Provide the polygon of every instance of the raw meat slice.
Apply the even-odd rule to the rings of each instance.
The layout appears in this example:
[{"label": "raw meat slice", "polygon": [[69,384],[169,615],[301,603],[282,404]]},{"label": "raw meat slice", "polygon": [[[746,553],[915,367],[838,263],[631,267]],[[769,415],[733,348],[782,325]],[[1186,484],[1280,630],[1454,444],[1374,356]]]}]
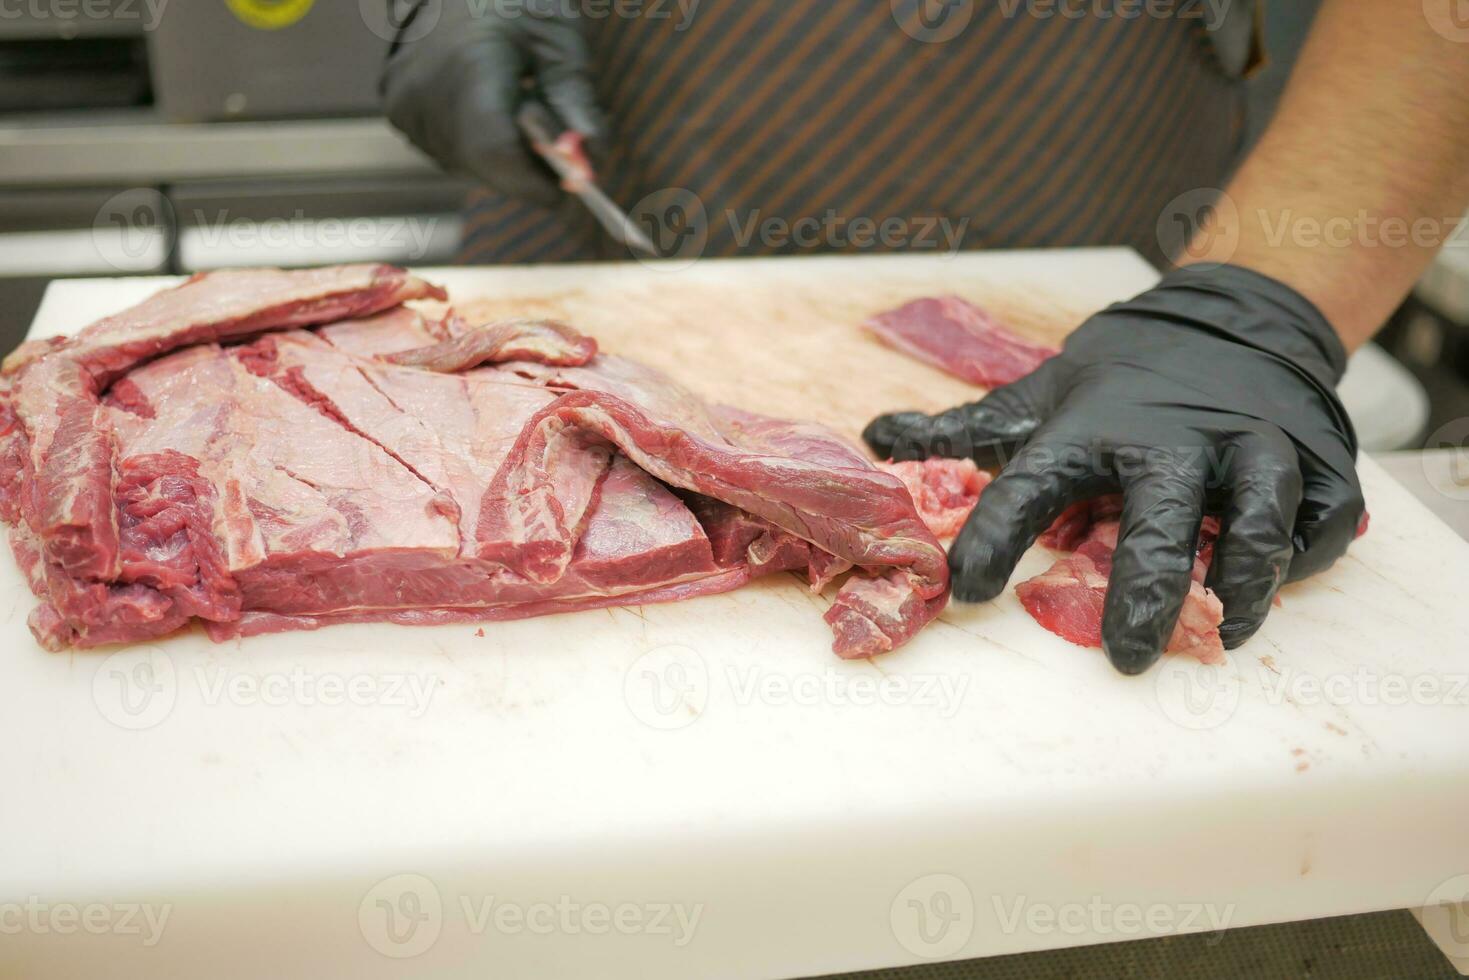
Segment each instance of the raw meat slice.
[{"label": "raw meat slice", "polygon": [[[1025,609],[1047,629],[1083,646],[1100,646],[1102,607],[1123,504],[1122,496],[1111,495],[1078,502],[1067,509],[1038,540],[1042,546],[1075,553],[1060,560],[1046,572],[1016,587]],[[1221,527],[1219,519],[1211,516],[1203,520],[1190,589],[1166,651],[1173,653],[1188,653],[1207,663],[1223,662],[1225,654],[1218,630],[1224,616],[1221,602],[1204,584]],[[1357,535],[1365,533],[1369,518],[1364,512]],[[1282,605],[1278,595],[1273,604]]]},{"label": "raw meat slice", "polygon": [[[903,642],[942,608],[948,592],[944,553],[917,515],[905,490],[827,429],[708,406],[680,385],[633,361],[587,352],[591,340],[557,330],[551,344],[498,345],[463,356],[443,343],[466,329],[381,303],[442,293],[395,270],[221,274],[197,279],[66,341],[29,346],[0,385],[0,515],[12,524],[12,547],[41,603],[30,618],[34,634],[52,650],[162,636],[199,618],[215,639],[343,622],[447,623],[511,618],[579,608],[670,600],[736,588],[758,573],[803,569],[816,590],[856,566],[828,614],[842,656],[869,656]],[[41,473],[71,493],[70,513],[89,516],[73,560],[37,507]],[[426,348],[437,350],[406,359],[447,369],[505,356],[589,360],[581,366],[526,362],[441,373],[378,358]],[[108,525],[116,538],[105,574],[77,573],[94,555]],[[292,328],[359,309],[365,315],[312,331]]]},{"label": "raw meat slice", "polygon": [[702,527],[687,507],[671,491],[622,456],[615,457],[598,492],[598,498],[571,561],[580,579],[595,589],[610,592],[624,590],[632,584],[656,584],[684,579],[692,574],[709,575],[712,554]]},{"label": "raw meat slice", "polygon": [[947,591],[938,601],[925,598],[922,589],[915,587],[913,574],[902,570],[893,570],[872,578],[852,578],[839,592],[824,618],[831,626],[835,635],[834,652],[847,659],[866,657],[890,650],[908,641],[925,624],[940,613],[947,599]]},{"label": "raw meat slice", "polygon": [[[133,372],[137,392],[156,408],[151,419],[115,408],[124,464],[170,456],[191,461],[211,481],[194,505],[218,499],[225,571],[249,614],[243,633],[365,618],[403,622],[506,618],[573,606],[676,597],[735,587],[749,578],[745,570],[717,567],[699,524],[668,490],[621,458],[604,480],[568,573],[548,587],[514,579],[499,568],[465,556],[453,518],[455,500],[423,481],[372,438],[399,423],[363,410],[357,416],[367,435],[341,426],[336,405],[351,403],[343,392],[353,372],[330,373],[348,358],[308,335],[287,334],[228,352],[213,347],[193,348]],[[556,396],[543,390],[480,381],[476,405],[487,419],[528,418]],[[299,367],[287,353],[266,358],[262,350],[273,345],[298,354],[308,368],[328,364],[312,376],[325,387],[307,398],[260,370],[284,374]],[[462,392],[465,380],[406,369],[383,369],[389,374]],[[99,634],[85,630],[54,632],[74,617],[58,616],[48,645],[85,645]],[[465,500],[476,501],[495,468],[481,468],[482,479],[453,487]],[[164,544],[181,583],[196,581],[170,542]],[[222,624],[215,634],[230,635],[233,617],[226,611],[203,617]],[[503,458],[509,447],[485,439],[485,459]],[[159,631],[172,631],[188,616],[173,616]],[[457,452],[441,443],[434,448],[446,459]],[[420,461],[435,458],[429,447],[420,447]],[[138,566],[151,572],[158,562],[151,558]],[[130,559],[124,577],[137,578]]]},{"label": "raw meat slice", "polygon": [[240,615],[241,595],[227,568],[227,558],[219,538],[214,534],[213,521],[220,505],[213,486],[200,475],[198,461],[173,450],[155,454],[141,454],[127,457],[120,466],[117,490],[123,570],[121,581],[143,584],[173,600],[173,613],[210,619],[228,619]]},{"label": "raw meat slice", "polygon": [[[866,657],[897,647],[944,608],[948,587],[935,592],[932,581],[948,577],[943,552],[921,521],[913,519],[911,498],[900,491],[897,504],[891,496],[902,484],[878,472],[857,449],[820,425],[767,418],[727,408],[711,410],[696,396],[647,367],[603,354],[585,368],[556,369],[520,364],[504,365],[501,370],[581,392],[611,396],[605,406],[641,409],[650,427],[633,426],[622,435],[650,437],[651,451],[692,461],[686,469],[660,467],[605,432],[601,434],[666,483],[718,499],[816,545],[807,564],[813,588],[818,590],[851,565],[870,568],[891,564],[922,566],[917,574],[901,571],[888,578],[854,577],[845,584],[827,617],[838,637],[834,650],[843,657]],[[497,486],[496,503],[512,512],[493,512],[494,525],[481,524],[481,547],[498,554],[530,526],[514,512],[517,495]],[[554,563],[565,558],[565,521],[532,528],[545,534],[527,554]],[[756,565],[773,568],[797,560],[778,551],[778,537],[764,541]],[[777,471],[784,466],[833,477],[820,494],[821,484],[808,487]],[[719,478],[734,473],[739,463],[752,467],[741,474],[752,479],[753,493],[725,486]],[[885,604],[858,601],[872,591],[888,597],[896,589],[912,594],[911,601]],[[849,513],[858,523],[812,521],[824,508]],[[889,512],[873,533],[849,537],[862,524]],[[558,431],[549,441],[575,454],[581,447]],[[573,498],[557,504],[573,515],[577,506]],[[779,487],[794,505],[772,492]]]},{"label": "raw meat slice", "polygon": [[[748,497],[732,498],[698,479],[697,468],[678,476],[653,467],[618,441],[617,446],[665,482],[729,502],[817,545],[807,566],[812,588],[819,590],[850,565],[866,567],[906,563],[903,551],[923,556],[925,573],[884,573],[884,577],[852,577],[839,593],[826,618],[837,634],[836,652],[843,657],[869,657],[896,647],[943,610],[949,591],[933,592],[934,576],[949,581],[942,548],[935,554],[922,538],[932,538],[925,525],[904,525],[901,532],[877,532],[894,538],[869,558],[854,557],[830,539],[832,529],[806,523],[798,508],[785,512],[786,520],[751,505]],[[728,408],[712,410],[687,391],[642,364],[601,355],[590,366],[556,369],[530,364],[508,364],[500,370],[585,392],[601,392],[637,405],[682,437],[681,444],[736,448],[730,459],[753,453],[792,463],[792,458],[870,480],[879,474],[860,452],[822,426],[759,417]],[[547,536],[528,549],[517,535],[527,531],[526,519],[513,513],[497,513],[498,526],[479,526],[483,554],[519,554],[530,561],[548,561],[548,566],[523,569],[532,574],[552,574],[566,553],[565,542],[575,523],[549,523],[537,529]],[[762,544],[775,565],[796,559],[776,557],[776,540]],[[498,501],[514,508],[514,496],[502,487]],[[862,499],[862,517],[873,517],[873,501]],[[559,439],[573,455],[579,449],[572,439]],[[526,506],[529,515],[544,518],[548,511]],[[770,486],[780,485],[780,476],[770,474]],[[573,496],[566,514],[577,514]],[[897,480],[883,480],[890,493]],[[548,513],[561,515],[560,504]],[[531,492],[549,491],[546,484]]]},{"label": "raw meat slice", "polygon": [[980,470],[971,459],[936,458],[921,461],[889,462],[879,464],[879,468],[898,477],[908,490],[921,517],[935,536],[941,539],[954,537],[959,533],[979,499],[980,495],[993,479],[990,473]]},{"label": "raw meat slice", "polygon": [[714,411],[720,430],[729,441],[751,452],[798,458],[818,465],[841,469],[869,470],[873,465],[862,451],[829,428],[819,423],[774,419],[727,406],[717,406]]},{"label": "raw meat slice", "polygon": [[68,575],[44,560],[39,542],[23,523],[11,529],[12,549],[33,592],[43,600],[30,615],[28,622],[33,633],[46,649],[60,649],[78,637],[87,637],[90,645],[141,640],[173,632],[188,623],[188,617],[164,594],[141,583],[129,584],[90,581]]},{"label": "raw meat slice", "polygon": [[852,564],[815,547],[810,543],[768,522],[722,502],[695,494],[688,494],[688,503],[708,536],[715,561],[722,567],[745,566],[752,577],[786,571],[805,571],[811,591],[819,594],[836,578],[852,568]]},{"label": "raw meat slice", "polygon": [[[632,360],[603,353],[585,367],[559,367],[527,362],[512,362],[495,369],[501,377],[509,375],[553,388],[604,392],[641,407],[659,418],[675,423],[692,434],[714,442],[728,441],[724,430],[738,431],[738,425],[731,425],[713,408],[692,392],[661,372]],[[871,466],[854,448],[849,451],[865,466]]]},{"label": "raw meat slice", "polygon": [[[1049,570],[1017,586],[1016,591],[1024,607],[1044,628],[1080,646],[1100,647],[1103,606],[1120,526],[1113,518],[1090,525],[1082,534],[1073,553],[1057,561]],[[1171,653],[1187,653],[1206,663],[1223,663],[1226,656],[1218,629],[1223,617],[1222,605],[1214,594],[1203,586],[1219,525],[1214,518],[1206,518],[1188,595],[1166,649]],[[1075,516],[1066,524],[1064,541],[1074,541]],[[1092,511],[1113,506],[1110,501],[1090,507]]]},{"label": "raw meat slice", "polygon": [[[743,568],[721,569],[714,565],[703,531],[673,494],[622,459],[610,470],[568,573],[555,583],[535,583],[507,574],[503,568],[464,557],[450,560],[417,551],[347,564],[326,555],[318,556],[305,590],[289,575],[266,578],[251,575],[246,604],[254,611],[327,622],[382,619],[394,622],[464,621],[515,618],[540,614],[544,609],[623,604],[657,594],[679,597],[735,588],[749,579]],[[364,575],[387,575],[382,585],[362,581]]]},{"label": "raw meat slice", "polygon": [[[114,463],[110,438],[97,401],[105,386],[134,366],[175,348],[378,312],[414,298],[443,297],[442,292],[400,270],[384,266],[349,266],[299,272],[264,269],[232,271],[196,276],[117,315],[94,323],[72,338],[49,345],[40,357],[33,346],[6,360],[4,371],[15,376],[11,395],[18,424],[6,437],[22,441],[30,492],[4,509],[21,508],[46,560],[77,577],[111,580],[119,573],[117,520],[112,500]],[[12,457],[17,451],[8,445],[0,456]]]},{"label": "raw meat slice", "polygon": [[1075,551],[1091,530],[1094,524],[1119,518],[1122,510],[1122,497],[1117,494],[1078,501],[1068,507],[1038,540],[1041,545],[1061,551]]},{"label": "raw meat slice", "polygon": [[312,334],[301,332],[263,338],[242,354],[255,368],[377,444],[422,479],[454,501],[464,538],[472,539],[483,491],[507,456],[525,421],[555,398],[555,394],[533,386],[503,383],[496,375],[455,376],[392,366],[345,355],[336,344],[324,345]]},{"label": "raw meat slice", "polygon": [[482,502],[478,535],[481,558],[504,562],[520,574],[538,581],[558,575],[568,562],[594,479],[610,444],[663,483],[723,501],[778,526],[859,567],[897,566],[878,577],[854,577],[847,582],[827,616],[837,637],[834,651],[845,658],[869,657],[898,646],[941,611],[947,599],[947,566],[943,551],[920,520],[902,483],[870,466],[837,470],[801,459],[753,453],[727,443],[708,441],[627,401],[601,391],[581,390],[567,393],[532,419]]},{"label": "raw meat slice", "polygon": [[491,323],[471,329],[433,346],[384,355],[383,359],[391,363],[445,373],[457,372],[491,362],[526,360],[548,365],[582,366],[597,354],[596,341],[556,321],[518,319]]},{"label": "raw meat slice", "polygon": [[895,310],[875,316],[865,323],[866,329],[889,346],[978,386],[992,388],[1009,383],[1032,372],[1042,363],[1059,352],[1056,348],[1030,342],[1016,335],[979,307],[955,295],[915,300]]},{"label": "raw meat slice", "polygon": [[[51,353],[62,352],[90,374],[99,387],[133,366],[168,351],[194,344],[226,341],[264,332],[328,323],[387,310],[411,299],[446,298],[442,290],[391,266],[356,265],[292,271],[273,269],[226,270],[195,275],[176,287],[162,291],[122,313],[103,319],[54,345]],[[3,372],[10,375],[24,365],[6,358]]]},{"label": "raw meat slice", "polygon": [[371,358],[410,349],[432,346],[448,338],[449,334],[444,324],[423,315],[412,307],[400,306],[378,315],[348,320],[327,325],[317,330],[315,335],[341,351],[361,358]]}]

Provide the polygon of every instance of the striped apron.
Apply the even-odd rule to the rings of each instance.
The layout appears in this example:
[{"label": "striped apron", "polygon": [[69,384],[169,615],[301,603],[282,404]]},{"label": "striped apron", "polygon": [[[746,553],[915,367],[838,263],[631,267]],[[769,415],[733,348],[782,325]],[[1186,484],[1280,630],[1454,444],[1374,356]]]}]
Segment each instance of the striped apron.
[{"label": "striped apron", "polygon": [[[1174,16],[1118,16],[1148,4],[1107,0],[706,0],[644,0],[641,16],[584,16],[601,104],[610,116],[609,149],[599,174],[607,192],[640,221],[684,215],[690,199],[702,213],[697,254],[713,256],[1127,244],[1159,260],[1159,215],[1172,198],[1195,189],[1221,186],[1236,160],[1244,131],[1243,70],[1204,27],[1205,4],[1178,0]],[[479,190],[471,195],[460,258],[465,263],[563,262],[627,257],[573,199],[549,210]]]}]

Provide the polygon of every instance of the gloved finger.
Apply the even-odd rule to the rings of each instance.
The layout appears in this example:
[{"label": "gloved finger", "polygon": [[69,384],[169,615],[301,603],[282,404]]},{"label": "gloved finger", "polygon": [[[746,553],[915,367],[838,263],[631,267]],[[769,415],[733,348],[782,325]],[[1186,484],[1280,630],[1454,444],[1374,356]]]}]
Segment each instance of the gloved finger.
[{"label": "gloved finger", "polygon": [[1293,557],[1292,532],[1302,497],[1302,480],[1295,448],[1281,432],[1246,436],[1231,447],[1231,456],[1222,476],[1229,495],[1221,517],[1221,529],[1205,584],[1217,594],[1225,610],[1220,632],[1225,647],[1232,650],[1251,638],[1265,620],[1278,589],[1284,583]]},{"label": "gloved finger", "polygon": [[920,460],[937,457],[950,458],[967,458],[973,456],[974,444],[968,427],[971,412],[978,406],[967,405],[931,416],[916,412],[903,412],[881,416],[871,422],[863,432],[864,441],[881,457],[899,460]]},{"label": "gloved finger", "polygon": [[549,167],[536,156],[521,132],[515,117],[523,92],[520,81],[526,62],[517,45],[503,37],[486,38],[472,59],[465,60],[454,107],[445,120],[447,131],[437,138],[454,146],[454,169],[477,178],[507,197],[546,207],[556,206],[563,196]]},{"label": "gloved finger", "polygon": [[918,440],[913,434],[929,426],[932,417],[921,412],[907,411],[886,414],[876,417],[863,430],[862,439],[879,458],[894,459],[899,446],[904,446],[905,458],[916,458],[914,451],[906,447],[916,444]]},{"label": "gloved finger", "polygon": [[1102,616],[1102,645],[1113,665],[1124,674],[1139,674],[1152,665],[1164,651],[1177,623],[1189,589],[1205,502],[1205,472],[1196,455],[1140,450],[1135,453],[1118,453],[1118,467],[1125,474],[1133,463],[1137,474],[1123,477],[1124,504]]},{"label": "gloved finger", "polygon": [[931,416],[910,412],[883,415],[871,422],[862,434],[865,442],[881,457],[899,460],[920,460],[934,457],[970,458],[985,469],[1004,465],[1019,445],[1029,439],[1050,414],[1057,389],[1055,370],[1048,362],[1030,375],[994,390],[979,401]]},{"label": "gloved finger", "polygon": [[1344,554],[1356,535],[1365,511],[1365,503],[1354,469],[1348,474],[1320,466],[1306,481],[1303,498],[1296,520],[1293,535],[1294,555],[1291,562],[1288,581],[1298,581],[1325,570]]},{"label": "gloved finger", "polygon": [[1072,502],[1097,494],[1097,475],[1071,461],[1079,458],[1072,448],[1048,441],[1042,435],[1024,447],[984,492],[949,551],[952,593],[959,602],[986,602],[1002,592],[1022,555]]},{"label": "gloved finger", "polygon": [[537,29],[531,32],[530,50],[535,76],[546,101],[567,126],[585,136],[592,146],[599,146],[606,133],[605,117],[598,104],[591,76],[589,52],[584,37],[575,25],[557,21],[539,22]]}]

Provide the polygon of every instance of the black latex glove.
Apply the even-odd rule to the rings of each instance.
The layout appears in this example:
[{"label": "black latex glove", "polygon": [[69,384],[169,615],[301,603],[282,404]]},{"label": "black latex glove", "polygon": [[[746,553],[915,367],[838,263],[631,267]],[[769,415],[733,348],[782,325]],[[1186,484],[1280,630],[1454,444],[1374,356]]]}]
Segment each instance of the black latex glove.
[{"label": "black latex glove", "polygon": [[[525,95],[527,78],[568,127],[583,134],[594,149],[603,135],[603,116],[597,105],[589,75],[588,54],[579,19],[559,13],[565,6],[552,0],[489,0],[482,4],[459,2],[419,5],[401,27],[382,78],[385,110],[390,121],[446,170],[478,179],[505,196],[549,207],[557,204],[562,196],[551,170],[535,155],[520,132],[514,117]],[[426,34],[420,19],[435,16],[431,7],[439,7],[438,20]]]},{"label": "black latex glove", "polygon": [[955,598],[985,602],[1002,592],[1020,557],[1069,503],[1119,490],[1125,497],[1120,534],[1104,608],[1102,639],[1111,662],[1124,673],[1140,673],[1157,660],[1172,632],[1187,594],[1200,522],[1206,511],[1220,515],[1223,526],[1206,583],[1224,603],[1223,641],[1233,649],[1257,632],[1280,585],[1324,570],[1345,552],[1365,509],[1355,468],[1356,436],[1335,391],[1347,359],[1335,332],[1312,303],[1285,285],[1243,268],[1219,266],[1176,270],[1144,294],[1095,315],[1066,341],[1063,352],[1030,375],[971,404],[934,416],[906,413],[878,418],[863,435],[877,453],[899,459],[970,455],[983,467],[1010,460],[978,505],[949,553]]}]

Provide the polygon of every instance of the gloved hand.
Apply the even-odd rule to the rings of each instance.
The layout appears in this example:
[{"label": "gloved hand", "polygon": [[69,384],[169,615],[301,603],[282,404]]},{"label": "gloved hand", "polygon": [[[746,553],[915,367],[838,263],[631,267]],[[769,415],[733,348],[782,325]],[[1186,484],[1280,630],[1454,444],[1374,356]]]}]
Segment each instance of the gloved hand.
[{"label": "gloved hand", "polygon": [[934,416],[906,413],[878,418],[863,435],[877,453],[897,460],[966,455],[989,467],[1014,454],[985,493],[949,553],[955,598],[984,602],[1001,593],[1021,556],[1071,501],[1121,491],[1126,501],[1103,613],[1103,645],[1112,663],[1126,674],[1140,673],[1158,659],[1174,627],[1188,588],[1200,523],[1206,511],[1220,515],[1223,526],[1206,583],[1225,606],[1221,636],[1234,649],[1259,630],[1280,585],[1324,570],[1345,552],[1365,509],[1355,468],[1356,436],[1334,389],[1345,371],[1346,354],[1335,332],[1311,302],[1275,280],[1240,267],[1218,266],[1178,269],[1144,294],[1095,315],[1067,340],[1062,353],[1029,375],[971,404]]},{"label": "gloved hand", "polygon": [[438,20],[424,37],[422,18],[431,15],[421,3],[402,25],[386,66],[382,85],[388,119],[446,170],[475,178],[508,197],[551,207],[562,199],[551,170],[535,156],[518,129],[515,116],[525,94],[524,80],[529,79],[567,127],[582,134],[594,150],[605,128],[589,76],[588,52],[578,19],[558,13],[564,6],[547,0],[489,0],[485,4],[443,3]]}]

